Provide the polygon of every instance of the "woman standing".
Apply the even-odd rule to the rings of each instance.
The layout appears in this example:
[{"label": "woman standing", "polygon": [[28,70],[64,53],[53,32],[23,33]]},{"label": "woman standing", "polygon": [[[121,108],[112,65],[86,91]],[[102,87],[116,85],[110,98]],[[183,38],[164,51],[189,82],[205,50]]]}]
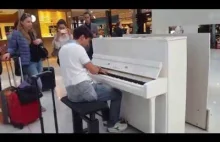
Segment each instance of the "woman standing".
[{"label": "woman standing", "polygon": [[[17,30],[14,30],[9,41],[8,42],[8,51],[3,57],[4,60],[8,60],[11,56],[17,55],[20,56],[22,67],[24,75],[27,75],[28,77],[32,77],[31,76],[39,73],[42,72],[43,67],[42,66],[42,60],[39,54],[38,55],[38,50],[39,46],[36,46],[42,44],[42,40],[38,38],[36,38],[36,34],[32,26],[32,19],[30,14],[26,13],[24,13],[20,18],[18,23]],[[40,79],[40,77],[37,81],[40,91],[42,88],[42,83]],[[46,111],[46,109],[42,107],[42,111]],[[35,36],[34,38],[32,37]]]},{"label": "woman standing", "polygon": [[54,37],[54,39],[52,43],[52,44],[54,48],[53,53],[52,51],[52,56],[57,56],[57,62],[60,66],[59,60],[58,53],[61,47],[65,44],[70,40],[73,39],[73,35],[71,33],[70,29],[67,28],[67,22],[66,24],[65,20],[61,19],[57,22],[57,29],[58,27],[57,33]]}]

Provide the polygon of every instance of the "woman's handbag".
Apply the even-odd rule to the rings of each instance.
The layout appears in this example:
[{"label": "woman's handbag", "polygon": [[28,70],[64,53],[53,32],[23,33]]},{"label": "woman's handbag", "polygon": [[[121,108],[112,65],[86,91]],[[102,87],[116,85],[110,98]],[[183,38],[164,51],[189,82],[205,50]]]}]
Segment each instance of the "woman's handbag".
[{"label": "woman's handbag", "polygon": [[48,50],[42,45],[44,44],[40,44],[39,46],[38,44],[38,53],[40,57],[44,59],[48,57]]},{"label": "woman's handbag", "polygon": [[[32,43],[31,44],[30,46],[38,46],[33,48],[38,48],[38,53],[39,57],[44,59],[48,57],[48,50],[44,47],[42,43],[38,45],[36,45]],[[33,42],[36,38],[33,32],[30,32],[29,34],[32,41]]]}]

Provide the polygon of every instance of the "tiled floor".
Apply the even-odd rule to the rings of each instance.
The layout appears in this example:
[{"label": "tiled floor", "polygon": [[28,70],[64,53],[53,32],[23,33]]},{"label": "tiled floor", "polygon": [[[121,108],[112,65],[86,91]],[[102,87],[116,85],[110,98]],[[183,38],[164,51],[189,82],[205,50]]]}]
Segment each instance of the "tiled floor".
[{"label": "tiled floor", "polygon": [[[208,107],[212,109],[212,118],[213,120],[212,127],[209,132],[219,133],[220,131],[220,122],[217,120],[220,120],[220,116],[218,112],[220,112],[220,98],[218,94],[220,91],[220,50],[212,50],[211,52],[210,81],[210,92],[208,102]],[[55,67],[56,71],[56,80],[57,84],[56,91],[56,104],[58,117],[59,129],[59,133],[71,133],[73,132],[72,123],[72,119],[70,109],[68,108],[60,102],[59,98],[65,95],[65,91],[60,74],[59,68],[57,66],[55,59],[51,59],[50,61],[51,65]],[[55,131],[53,115],[52,102],[51,96],[50,92],[46,92],[45,91],[44,96],[41,100],[41,101],[43,105],[47,110],[47,111],[43,113],[44,122],[45,128],[45,132],[48,133],[54,133]],[[13,126],[7,125],[0,125],[0,133],[40,133],[40,125],[39,121],[29,125],[23,129],[21,130],[11,127]],[[207,132],[193,126],[186,124],[186,133],[207,133]],[[9,85],[6,72],[6,70],[4,67],[4,73],[2,76],[3,84],[3,88]],[[126,133],[139,133],[139,131],[133,128],[129,127],[125,132]],[[100,132],[105,133],[106,131],[102,124],[101,120],[99,117],[100,123]],[[20,78],[16,77],[17,82],[19,83],[19,79]],[[46,67],[46,62],[45,65]]]}]

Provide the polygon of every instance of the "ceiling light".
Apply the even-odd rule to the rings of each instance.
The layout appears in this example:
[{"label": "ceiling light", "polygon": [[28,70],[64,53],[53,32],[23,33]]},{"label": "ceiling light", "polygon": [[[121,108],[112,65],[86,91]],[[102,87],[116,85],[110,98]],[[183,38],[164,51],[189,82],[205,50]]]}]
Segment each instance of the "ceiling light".
[{"label": "ceiling light", "polygon": [[36,21],[36,17],[33,15],[31,15],[32,22],[34,23]]}]

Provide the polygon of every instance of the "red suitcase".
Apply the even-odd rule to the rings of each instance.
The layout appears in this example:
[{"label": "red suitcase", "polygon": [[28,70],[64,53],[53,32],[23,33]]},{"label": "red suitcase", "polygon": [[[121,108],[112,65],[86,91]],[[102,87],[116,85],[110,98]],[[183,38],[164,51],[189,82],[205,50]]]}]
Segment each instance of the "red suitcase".
[{"label": "red suitcase", "polygon": [[[41,111],[40,102],[41,101],[37,100],[28,104],[23,105],[21,104],[17,94],[15,90],[14,92],[7,96],[8,112],[10,120],[10,122],[14,127],[22,129],[25,125],[29,124],[35,121],[39,118],[41,118]],[[15,79],[15,76],[12,68],[11,61],[9,61],[9,64],[11,69],[14,82],[15,86],[16,88],[17,86]],[[6,61],[6,66],[8,73],[9,71],[8,66]],[[22,81],[23,79],[23,75],[21,75],[22,77]],[[21,68],[21,72],[22,74],[22,70]],[[29,94],[32,95],[34,94]]]},{"label": "red suitcase", "polygon": [[40,108],[39,101],[36,101],[29,104],[21,105],[17,95],[16,92],[14,92],[9,96],[7,98],[9,113],[10,121],[11,123],[14,127],[22,129],[24,126],[29,124],[35,121],[39,118],[40,118]]}]

